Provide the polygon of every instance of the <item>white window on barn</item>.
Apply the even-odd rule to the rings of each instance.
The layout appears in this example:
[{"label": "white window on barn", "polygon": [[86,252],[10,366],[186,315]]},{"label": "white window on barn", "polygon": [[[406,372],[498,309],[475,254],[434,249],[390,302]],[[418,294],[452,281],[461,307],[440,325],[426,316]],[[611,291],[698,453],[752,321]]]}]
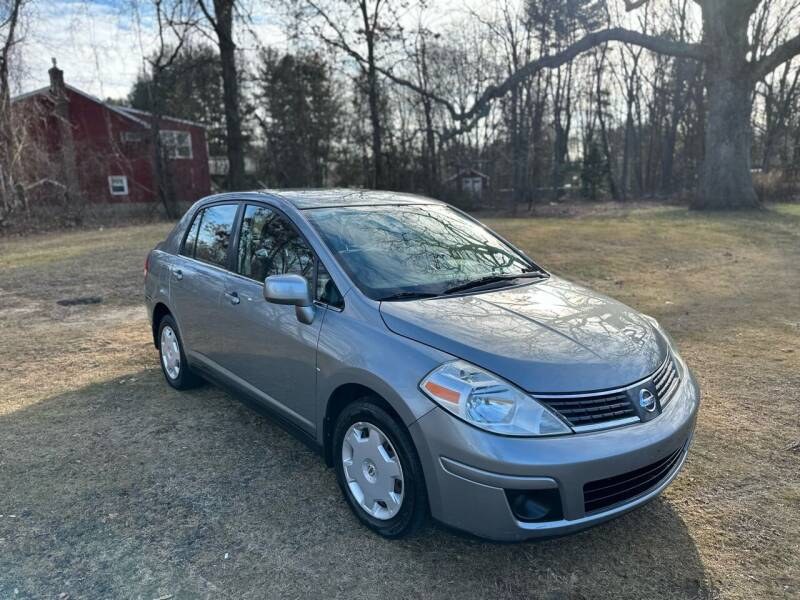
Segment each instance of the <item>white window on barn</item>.
[{"label": "white window on barn", "polygon": [[128,181],[126,176],[109,176],[108,179],[109,184],[109,188],[111,195],[117,196],[128,195]]},{"label": "white window on barn", "polygon": [[159,132],[161,140],[166,156],[173,159],[189,159],[193,158],[191,135],[188,131],[167,130],[163,130]]}]

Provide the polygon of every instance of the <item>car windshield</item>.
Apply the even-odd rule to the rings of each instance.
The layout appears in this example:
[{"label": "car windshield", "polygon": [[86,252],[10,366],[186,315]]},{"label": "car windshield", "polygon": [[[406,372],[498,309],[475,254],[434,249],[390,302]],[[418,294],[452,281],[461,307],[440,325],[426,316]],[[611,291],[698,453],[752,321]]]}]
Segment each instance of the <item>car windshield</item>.
[{"label": "car windshield", "polygon": [[466,283],[496,276],[500,277],[526,273],[538,268],[523,256],[483,227],[450,208],[442,205],[390,205],[366,207],[342,207],[307,210],[306,215],[357,286],[369,297],[376,300],[405,299],[439,294]]}]

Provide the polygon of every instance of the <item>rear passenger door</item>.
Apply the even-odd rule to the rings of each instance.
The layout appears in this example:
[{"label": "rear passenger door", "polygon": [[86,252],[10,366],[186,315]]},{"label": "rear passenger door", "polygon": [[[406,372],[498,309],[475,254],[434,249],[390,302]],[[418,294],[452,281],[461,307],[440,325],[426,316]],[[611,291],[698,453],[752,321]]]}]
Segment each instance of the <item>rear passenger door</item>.
[{"label": "rear passenger door", "polygon": [[170,301],[190,363],[209,363],[218,364],[222,357],[221,351],[226,333],[219,320],[220,300],[225,288],[226,272],[230,264],[231,255],[230,250],[232,230],[239,207],[236,203],[210,205],[199,210],[187,232],[178,257],[174,259],[170,269]]}]

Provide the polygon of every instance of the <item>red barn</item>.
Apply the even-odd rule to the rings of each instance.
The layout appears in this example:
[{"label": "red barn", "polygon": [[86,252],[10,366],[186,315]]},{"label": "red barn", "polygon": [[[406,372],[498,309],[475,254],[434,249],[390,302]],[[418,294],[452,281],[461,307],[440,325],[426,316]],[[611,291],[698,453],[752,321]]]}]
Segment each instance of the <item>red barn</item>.
[{"label": "red barn", "polygon": [[[159,200],[155,174],[155,153],[152,142],[152,117],[150,113],[107,103],[64,83],[63,72],[55,66],[49,70],[50,86],[24,94],[12,99],[15,114],[23,118],[31,137],[43,151],[47,166],[38,169],[40,175],[71,184],[88,202],[153,202]],[[210,193],[209,163],[205,128],[201,124],[162,115],[160,122],[160,136],[164,155],[165,185],[170,187],[174,198],[180,202],[190,202]]]}]

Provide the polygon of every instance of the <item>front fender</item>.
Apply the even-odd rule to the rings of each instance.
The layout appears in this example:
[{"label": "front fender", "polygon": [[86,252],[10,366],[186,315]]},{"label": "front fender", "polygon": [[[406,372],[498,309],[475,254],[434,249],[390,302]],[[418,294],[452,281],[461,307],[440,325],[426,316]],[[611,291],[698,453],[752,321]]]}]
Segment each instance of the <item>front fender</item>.
[{"label": "front fender", "polygon": [[349,307],[342,312],[329,310],[325,317],[319,340],[317,356],[317,430],[322,444],[324,432],[324,422],[329,402],[337,389],[344,385],[355,384],[368,388],[383,398],[394,410],[405,424],[409,425],[434,408],[434,403],[420,392],[418,385],[423,377],[442,362],[454,359],[450,355],[393,333],[386,328],[376,311],[375,318],[361,318],[348,311]]}]

